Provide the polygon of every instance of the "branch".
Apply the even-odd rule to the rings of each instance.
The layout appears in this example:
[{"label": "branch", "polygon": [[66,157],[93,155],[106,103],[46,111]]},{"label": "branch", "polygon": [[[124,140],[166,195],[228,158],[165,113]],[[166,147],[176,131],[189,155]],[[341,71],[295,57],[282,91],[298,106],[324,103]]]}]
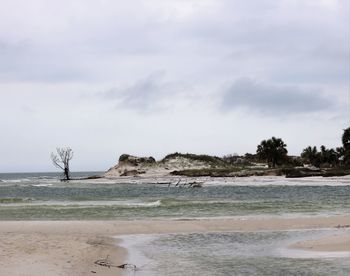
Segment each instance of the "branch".
[{"label": "branch", "polygon": [[64,168],[58,163],[62,163],[61,162],[56,154],[52,153],[51,154],[51,159],[55,167],[56,165],[56,167],[61,169],[64,170]]}]

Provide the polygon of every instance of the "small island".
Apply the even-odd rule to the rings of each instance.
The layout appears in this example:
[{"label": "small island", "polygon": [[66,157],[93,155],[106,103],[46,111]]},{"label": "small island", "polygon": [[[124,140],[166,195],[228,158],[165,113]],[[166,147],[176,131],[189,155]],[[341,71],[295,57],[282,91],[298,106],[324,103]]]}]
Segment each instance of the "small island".
[{"label": "small island", "polygon": [[258,146],[255,154],[248,153],[242,156],[236,155],[229,155],[221,157],[201,154],[202,155],[187,153],[175,153],[169,154],[159,161],[152,157],[138,157],[127,154],[122,154],[119,158],[118,164],[111,168],[105,173],[104,177],[108,178],[125,177],[166,177],[170,176],[193,177],[238,177],[261,176],[284,176],[288,178],[319,176],[325,177],[350,175],[350,127],[344,130],[342,138],[342,146],[335,149],[328,149],[322,145],[319,152],[315,146],[309,146],[303,150],[300,156],[292,156],[288,155],[287,146],[282,139],[273,137],[267,140],[263,140]]}]

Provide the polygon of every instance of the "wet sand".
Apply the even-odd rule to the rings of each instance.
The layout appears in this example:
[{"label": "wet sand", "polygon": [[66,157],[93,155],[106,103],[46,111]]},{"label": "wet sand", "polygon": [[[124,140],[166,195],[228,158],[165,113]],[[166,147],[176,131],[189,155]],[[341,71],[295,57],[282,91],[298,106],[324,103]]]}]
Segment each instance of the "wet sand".
[{"label": "wet sand", "polygon": [[[109,268],[98,266],[93,263],[99,259],[104,259],[109,254],[109,260],[114,264],[121,265],[127,258],[127,250],[117,246],[117,242],[112,236],[136,234],[189,233],[202,232],[279,230],[332,228],[336,230],[338,225],[343,226],[350,224],[350,216],[333,216],[329,217],[291,218],[276,218],[222,219],[184,220],[121,221],[0,221],[0,275],[120,275],[124,270],[117,268]],[[327,251],[350,251],[350,230],[348,235],[339,235],[325,238],[318,240],[302,242],[292,246],[299,249]]]}]

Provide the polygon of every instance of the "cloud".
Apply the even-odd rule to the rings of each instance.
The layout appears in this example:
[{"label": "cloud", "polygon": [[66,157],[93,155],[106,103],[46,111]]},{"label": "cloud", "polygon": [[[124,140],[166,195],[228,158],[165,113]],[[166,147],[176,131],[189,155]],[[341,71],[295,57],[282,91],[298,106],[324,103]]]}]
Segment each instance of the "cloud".
[{"label": "cloud", "polygon": [[161,71],[158,71],[144,78],[124,87],[114,88],[102,93],[98,93],[99,98],[104,100],[116,102],[118,108],[130,109],[142,112],[162,111],[162,110],[171,108],[179,102],[189,100],[190,96],[187,92],[188,86],[181,82],[175,81],[177,82],[170,81],[165,78],[165,72]]},{"label": "cloud", "polygon": [[73,1],[50,1],[36,0],[26,1],[13,0],[3,1],[0,16],[0,80],[43,82],[113,81],[117,76],[124,79],[139,78],[145,75],[145,70],[150,72],[164,68],[170,74],[186,81],[198,81],[199,76],[208,81],[231,74],[254,75],[263,73],[265,77],[283,82],[294,81],[304,82],[343,81],[348,79],[349,38],[345,35],[349,29],[349,10],[345,1],[307,1],[297,0],[293,1],[253,0],[248,2],[241,0],[136,0],[131,2],[106,0],[102,1],[81,0]]},{"label": "cloud", "polygon": [[229,111],[241,108],[247,109],[249,112],[260,113],[266,115],[293,115],[301,113],[305,113],[325,111],[335,107],[335,103],[331,100],[322,95],[320,91],[315,90],[305,91],[295,86],[289,86],[273,85],[257,81],[247,78],[236,80],[225,92],[221,104],[221,108],[225,111]]},{"label": "cloud", "polygon": [[[249,151],[249,146],[273,134],[295,142],[294,148],[298,153],[306,144],[338,145],[341,130],[348,125],[349,57],[349,1],[341,0],[138,0],[129,1],[115,0],[26,0],[1,0],[0,16],[0,126],[6,135],[0,147],[3,156],[13,156],[12,164],[7,157],[0,164],[0,168],[18,169],[16,162],[23,161],[22,170],[32,161],[33,152],[41,152],[41,168],[46,168],[47,153],[62,143],[84,148],[86,154],[97,158],[85,158],[85,162],[110,165],[106,160],[117,152],[133,151],[134,153],[161,154],[176,150],[218,153]],[[98,156],[102,146],[105,150],[104,158]]]}]

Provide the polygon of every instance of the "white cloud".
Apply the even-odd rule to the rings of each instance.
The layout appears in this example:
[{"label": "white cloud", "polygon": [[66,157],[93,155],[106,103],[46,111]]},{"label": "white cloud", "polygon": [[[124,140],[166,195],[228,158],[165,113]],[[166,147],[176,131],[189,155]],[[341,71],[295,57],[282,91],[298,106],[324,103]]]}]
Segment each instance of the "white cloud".
[{"label": "white cloud", "polygon": [[[0,126],[5,134],[0,150],[6,158],[0,157],[0,169],[5,170],[45,170],[51,168],[46,154],[62,143],[74,146],[77,156],[85,154],[83,159],[76,159],[79,169],[106,168],[116,159],[116,153],[130,152],[161,155],[174,150],[220,153],[254,151],[256,142],[271,135],[285,136],[291,152],[297,153],[307,143],[334,145],[338,143],[339,134],[333,134],[346,126],[349,120],[333,119],[347,116],[349,80],[349,1],[338,0],[285,0],[281,1],[267,0],[244,1],[240,0],[138,0],[128,1],[100,0],[53,1],[37,0],[3,0],[0,14]],[[262,111],[266,105],[263,97],[243,100],[243,91],[237,99],[237,82],[242,79],[253,80],[248,90],[254,95],[263,92],[271,110],[289,110],[283,118],[284,122]],[[28,165],[35,151],[38,157]],[[223,98],[227,101],[225,106],[221,105]],[[229,107],[230,112],[220,112]],[[90,161],[88,156],[96,156]]]}]

